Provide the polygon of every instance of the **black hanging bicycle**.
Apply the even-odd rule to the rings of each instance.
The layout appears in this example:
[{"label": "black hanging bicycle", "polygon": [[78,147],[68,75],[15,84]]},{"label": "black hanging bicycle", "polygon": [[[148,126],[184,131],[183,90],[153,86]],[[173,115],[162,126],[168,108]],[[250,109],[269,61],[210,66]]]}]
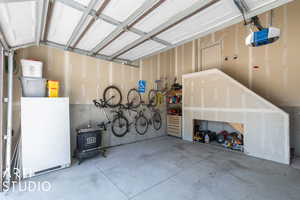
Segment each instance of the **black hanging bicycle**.
[{"label": "black hanging bicycle", "polygon": [[107,129],[107,125],[111,124],[111,129],[113,134],[117,137],[122,137],[126,135],[128,133],[129,129],[129,123],[126,117],[124,117],[123,111],[120,107],[118,110],[114,110],[110,111],[113,113],[113,118],[111,121],[105,109],[103,108],[107,108],[108,103],[103,100],[93,100],[95,106],[103,111],[106,117],[106,122],[102,122],[102,123],[97,126],[99,126],[104,128]]},{"label": "black hanging bicycle", "polygon": [[118,107],[122,102],[122,95],[120,89],[115,86],[109,86],[104,90],[103,97],[104,103],[108,106],[112,108]]},{"label": "black hanging bicycle", "polygon": [[161,116],[159,110],[155,110],[157,109],[151,111],[151,115],[150,119],[147,118],[144,113],[145,110],[139,112],[137,118],[136,116],[135,126],[136,132],[141,135],[144,135],[147,131],[149,127],[149,125],[153,125],[153,126],[155,130],[159,130],[160,129],[162,125],[162,121]]},{"label": "black hanging bicycle", "polygon": [[[120,106],[122,101],[122,95],[120,89],[115,86],[108,86],[104,91],[103,95],[103,99],[97,100],[93,100],[94,105],[98,108],[103,109],[102,111],[104,112],[106,117],[107,121],[100,124],[101,127],[102,125],[105,129],[108,124],[111,124],[112,133],[117,137],[122,137],[126,135],[129,129],[129,123],[127,119],[124,115],[122,110]],[[104,109],[105,108],[114,108],[118,107],[119,105],[119,110],[114,110],[110,111],[114,114],[112,119],[111,121]]]},{"label": "black hanging bicycle", "polygon": [[142,101],[141,95],[137,89],[133,88],[134,89],[130,89],[128,92],[127,97],[127,103],[131,105],[132,108],[138,108],[140,105]]},{"label": "black hanging bicycle", "polygon": [[167,87],[161,90],[159,90],[151,89],[148,93],[148,107],[156,107],[159,101],[159,97],[158,93],[159,94],[163,96],[167,96],[170,91],[172,91],[172,89],[168,89]]},{"label": "black hanging bicycle", "polygon": [[157,96],[158,90],[151,89],[148,93],[148,106],[151,107],[156,107],[156,106],[158,103],[158,98]]},{"label": "black hanging bicycle", "polygon": [[[132,108],[138,108],[143,102],[141,95],[138,91],[138,90],[134,88],[130,90],[129,91],[127,95],[127,100],[128,104],[132,104]],[[158,103],[158,92],[162,92],[159,90],[151,89],[148,93],[148,102],[147,106],[150,107],[156,107]]]}]

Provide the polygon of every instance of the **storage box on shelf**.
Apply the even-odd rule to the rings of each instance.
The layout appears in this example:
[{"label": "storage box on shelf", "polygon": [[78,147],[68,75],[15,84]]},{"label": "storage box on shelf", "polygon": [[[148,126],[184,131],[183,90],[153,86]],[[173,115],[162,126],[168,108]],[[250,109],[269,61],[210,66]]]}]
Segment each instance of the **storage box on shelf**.
[{"label": "storage box on shelf", "polygon": [[20,77],[22,92],[22,96],[25,97],[45,97],[46,95],[46,79],[42,78],[21,77]]},{"label": "storage box on shelf", "polygon": [[46,84],[47,80],[43,78],[42,79],[43,71],[43,63],[39,61],[24,59],[21,60],[22,70],[22,77],[20,77],[22,92],[22,96],[25,97],[45,97],[46,95]]},{"label": "storage box on shelf", "polygon": [[42,78],[43,70],[43,63],[39,61],[34,60],[22,59],[21,58],[22,72],[22,76],[25,77],[38,78]]},{"label": "storage box on shelf", "polygon": [[47,85],[48,93],[48,97],[58,97],[59,95],[59,81],[52,80],[48,80]]},{"label": "storage box on shelf", "polygon": [[59,81],[53,80],[48,80],[47,82],[47,79],[43,78],[43,63],[39,61],[26,59],[22,59],[21,61],[22,69],[22,76],[20,77],[22,92],[22,97],[59,97]]}]

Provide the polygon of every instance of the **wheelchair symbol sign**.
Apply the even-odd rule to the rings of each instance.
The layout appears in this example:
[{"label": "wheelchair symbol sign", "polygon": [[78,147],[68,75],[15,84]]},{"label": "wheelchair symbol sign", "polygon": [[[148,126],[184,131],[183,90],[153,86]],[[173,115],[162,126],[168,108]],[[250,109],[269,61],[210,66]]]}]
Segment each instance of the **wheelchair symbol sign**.
[{"label": "wheelchair symbol sign", "polygon": [[139,93],[145,93],[146,89],[146,81],[144,80],[139,80],[138,83],[138,89]]}]

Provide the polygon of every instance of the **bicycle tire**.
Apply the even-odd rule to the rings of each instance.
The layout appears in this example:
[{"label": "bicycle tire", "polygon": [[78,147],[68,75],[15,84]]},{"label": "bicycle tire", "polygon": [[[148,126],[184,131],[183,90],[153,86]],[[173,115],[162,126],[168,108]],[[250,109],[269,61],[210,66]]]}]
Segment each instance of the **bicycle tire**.
[{"label": "bicycle tire", "polygon": [[[126,135],[128,133],[129,129],[129,123],[127,119],[128,118],[126,118],[122,116],[119,116],[117,117],[113,120],[111,128],[112,128],[112,133],[117,137],[122,137]],[[125,124],[124,123],[125,128],[124,131],[123,131],[120,133],[119,134],[116,130],[117,126],[117,122],[121,123],[120,122],[120,120],[124,120]],[[119,126],[121,125],[120,123]]]},{"label": "bicycle tire", "polygon": [[[141,115],[136,119],[135,124],[135,128],[137,133],[141,135],[145,135],[146,131],[147,132],[149,125],[148,120],[142,115]],[[138,127],[141,125],[139,123],[142,119],[145,123],[144,126],[145,126],[144,130],[140,130]]]},{"label": "bicycle tire", "polygon": [[[106,88],[103,93],[103,97],[104,101],[106,104],[107,105],[112,108],[118,107],[121,104],[122,100],[122,94],[120,90],[120,89],[115,86],[110,86]],[[110,92],[113,92],[111,91],[115,91],[119,97],[117,97],[118,99],[116,103],[110,101],[111,99],[111,97],[109,97]]]},{"label": "bicycle tire", "polygon": [[155,130],[159,130],[160,129],[162,125],[162,121],[161,116],[159,112],[155,112],[152,117],[153,126]]},{"label": "bicycle tire", "polygon": [[153,89],[151,89],[148,94],[148,104],[150,107],[154,107],[156,106],[158,102],[157,95],[157,91]]},{"label": "bicycle tire", "polygon": [[[140,94],[137,89],[134,88],[130,90],[129,91],[127,95],[127,102],[130,106],[131,105],[132,108],[138,108],[140,106],[142,99]],[[130,99],[131,97],[132,96],[137,96],[138,99],[137,99],[135,104],[134,99]]]}]

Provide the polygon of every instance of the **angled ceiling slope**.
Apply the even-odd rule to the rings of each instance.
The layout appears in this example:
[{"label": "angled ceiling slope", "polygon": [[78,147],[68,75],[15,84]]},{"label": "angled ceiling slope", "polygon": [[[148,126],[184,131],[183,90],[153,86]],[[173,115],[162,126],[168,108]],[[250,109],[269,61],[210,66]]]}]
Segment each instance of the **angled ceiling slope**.
[{"label": "angled ceiling slope", "polygon": [[[242,21],[241,14],[234,4],[233,0],[133,0],[19,0],[0,0],[0,41],[6,50],[11,50],[42,44],[102,59],[129,64],[139,59],[164,51],[223,28]],[[287,3],[293,0],[244,0],[249,8],[248,18],[257,15]]]}]

